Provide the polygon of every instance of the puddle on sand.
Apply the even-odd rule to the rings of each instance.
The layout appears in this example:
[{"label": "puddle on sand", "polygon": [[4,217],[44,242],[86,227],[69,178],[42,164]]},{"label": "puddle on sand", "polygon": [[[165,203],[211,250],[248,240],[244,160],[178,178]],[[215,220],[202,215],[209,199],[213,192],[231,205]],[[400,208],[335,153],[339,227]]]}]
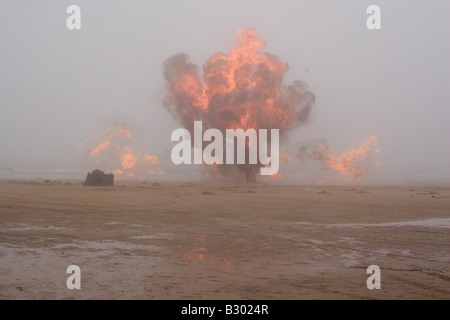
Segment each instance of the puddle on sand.
[{"label": "puddle on sand", "polygon": [[168,237],[168,235],[164,234],[155,234],[153,235],[144,235],[134,236],[130,236],[130,239],[141,240],[154,240],[167,239]]},{"label": "puddle on sand", "polygon": [[431,218],[429,219],[418,220],[406,221],[390,222],[382,223],[359,223],[337,224],[327,224],[307,222],[298,222],[294,224],[300,225],[321,227],[332,228],[353,228],[376,227],[391,227],[414,226],[424,227],[441,228],[450,228],[450,218]]},{"label": "puddle on sand", "polygon": [[73,231],[77,229],[63,227],[51,226],[53,225],[45,226],[35,226],[28,224],[19,223],[17,224],[12,224],[13,226],[9,228],[1,229],[1,231]]}]

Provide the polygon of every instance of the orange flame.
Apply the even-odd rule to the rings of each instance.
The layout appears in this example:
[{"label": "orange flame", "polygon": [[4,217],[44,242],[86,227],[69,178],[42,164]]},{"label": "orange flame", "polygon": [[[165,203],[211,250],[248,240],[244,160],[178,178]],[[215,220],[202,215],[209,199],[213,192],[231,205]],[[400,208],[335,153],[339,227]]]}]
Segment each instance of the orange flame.
[{"label": "orange flame", "polygon": [[158,164],[158,158],[155,156],[151,155],[147,155],[145,158],[145,162],[146,161],[154,165]]},{"label": "orange flame", "polygon": [[134,155],[133,157],[132,151],[130,148],[126,148],[126,152],[122,157],[122,167],[125,169],[132,169],[134,166],[137,159]]},{"label": "orange flame", "polygon": [[330,146],[323,140],[320,146],[315,146],[313,153],[315,159],[320,161],[328,167],[337,171],[346,176],[355,178],[363,176],[369,169],[371,167],[378,164],[374,157],[379,151],[377,144],[377,136],[369,136],[359,148],[347,151],[339,155],[334,155]]},{"label": "orange flame", "polygon": [[281,172],[277,172],[276,174],[270,176],[268,177],[272,180],[275,179],[278,179],[283,178],[283,174]]},{"label": "orange flame", "polygon": [[89,150],[88,149],[88,153],[91,155],[95,155],[99,153],[101,151],[103,151],[109,146],[110,142],[108,141],[104,141],[92,150],[93,151]]},{"label": "orange flame", "polygon": [[[125,137],[131,138],[131,131],[122,126],[115,124],[112,128],[108,128],[106,131],[106,139],[98,145],[92,150],[88,150],[89,155],[95,155],[105,150],[118,138],[122,136],[127,136]],[[112,134],[111,132],[114,128],[114,132]]]},{"label": "orange flame", "polygon": [[120,126],[115,125],[116,131],[114,135],[114,138],[122,136],[128,136],[126,137],[131,138],[131,134],[130,130],[127,129]]},{"label": "orange flame", "polygon": [[280,163],[287,163],[291,161],[291,157],[287,154],[282,153],[281,155],[280,153],[280,160],[279,158]]},{"label": "orange flame", "polygon": [[[108,161],[111,168],[111,172],[117,175],[128,176],[133,176],[141,169],[140,173],[146,169],[139,167],[146,163],[151,165],[153,170],[158,163],[158,158],[153,155],[149,155],[135,154],[130,147],[125,147],[124,140],[120,137],[124,137],[130,139],[132,136],[131,131],[123,125],[114,124],[114,126],[105,130],[105,137],[104,141],[91,150],[87,150],[89,155],[100,157],[101,153],[108,148],[113,151],[106,155],[112,158],[108,160],[105,158],[105,154],[103,154],[103,159]],[[162,174],[164,173],[160,170],[154,171],[155,173]],[[99,165],[103,162],[97,159],[96,163]]]},{"label": "orange flame", "polygon": [[[208,128],[216,128],[225,133],[225,129],[280,129],[280,134],[305,122],[308,118],[310,110],[314,102],[314,96],[301,81],[295,81],[292,85],[282,86],[283,77],[288,70],[288,65],[272,54],[262,51],[265,46],[264,41],[259,38],[254,29],[238,30],[236,44],[231,50],[229,54],[221,53],[216,53],[203,64],[203,78],[199,75],[197,66],[188,62],[187,55],[183,54],[176,55],[166,60],[164,66],[164,71],[168,92],[164,104],[178,121],[193,134],[193,121],[198,120],[203,121],[203,125]],[[244,172],[247,179],[252,181],[261,164],[238,166],[238,169]],[[230,176],[224,165],[216,166],[226,177]]]}]

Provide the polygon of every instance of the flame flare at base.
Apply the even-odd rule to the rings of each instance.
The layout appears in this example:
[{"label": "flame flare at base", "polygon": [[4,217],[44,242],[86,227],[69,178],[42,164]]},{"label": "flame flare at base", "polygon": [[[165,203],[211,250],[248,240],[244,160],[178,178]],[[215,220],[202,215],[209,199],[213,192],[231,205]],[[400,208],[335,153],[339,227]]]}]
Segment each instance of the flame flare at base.
[{"label": "flame flare at base", "polygon": [[311,157],[321,162],[325,169],[330,168],[345,176],[354,178],[363,177],[371,167],[378,165],[376,157],[379,151],[376,136],[369,136],[359,148],[343,152],[342,154],[336,155],[324,139],[317,143],[301,146],[298,152],[298,156],[301,160],[307,157]]},{"label": "flame flare at base", "polygon": [[[136,167],[140,167],[141,171],[146,164],[150,165],[152,170],[147,173],[155,174],[155,167],[158,163],[158,158],[153,155],[146,155],[136,154],[131,148],[126,146],[125,140],[132,138],[131,131],[123,124],[116,124],[111,128],[107,129],[104,137],[97,142],[93,148],[88,148],[87,151],[88,155],[96,158],[98,165],[106,166],[113,174],[120,175],[132,176],[136,175],[133,171]],[[93,136],[94,140],[99,140],[99,137]],[[159,169],[157,173],[163,173]]]}]

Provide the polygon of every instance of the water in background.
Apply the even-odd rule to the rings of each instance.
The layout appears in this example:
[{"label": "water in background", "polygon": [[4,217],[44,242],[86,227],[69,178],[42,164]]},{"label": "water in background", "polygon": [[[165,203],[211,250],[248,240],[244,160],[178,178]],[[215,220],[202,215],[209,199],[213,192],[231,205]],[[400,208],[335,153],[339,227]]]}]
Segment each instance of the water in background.
[{"label": "water in background", "polygon": [[0,168],[0,179],[13,180],[13,179],[20,180],[83,180],[85,179],[87,172],[81,170],[67,169],[33,169],[25,168],[27,169],[19,168]]},{"label": "water in background", "polygon": [[[260,176],[256,182],[274,184],[325,185],[423,185],[450,186],[450,181],[445,177],[440,177],[421,174],[414,174],[408,175],[404,174],[390,175],[388,179],[385,175],[368,175],[360,179],[349,178],[331,174],[328,172],[315,172],[307,170],[303,170],[298,172],[284,172],[277,178],[273,178],[269,176]],[[0,168],[0,180],[71,180],[84,181],[88,172],[93,170],[79,169],[44,169],[22,168]],[[123,175],[115,175],[115,180],[138,180],[161,181],[214,181],[214,179],[205,179],[205,174],[200,170],[165,170],[163,174],[152,174],[145,172],[136,173],[131,177]]]}]

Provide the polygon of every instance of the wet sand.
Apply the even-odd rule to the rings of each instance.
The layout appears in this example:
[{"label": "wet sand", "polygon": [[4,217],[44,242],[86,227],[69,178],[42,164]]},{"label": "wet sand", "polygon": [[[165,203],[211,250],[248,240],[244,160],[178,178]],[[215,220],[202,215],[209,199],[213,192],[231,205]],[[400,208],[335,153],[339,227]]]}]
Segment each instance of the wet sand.
[{"label": "wet sand", "polygon": [[[0,299],[450,299],[450,187],[364,187],[288,186],[253,184],[239,185],[229,184],[116,182],[115,187],[84,187],[78,182],[46,182],[2,181],[0,185]],[[81,267],[81,290],[69,290],[66,286],[66,269],[71,263]],[[368,290],[366,268],[377,264],[381,270],[381,290]]]}]

